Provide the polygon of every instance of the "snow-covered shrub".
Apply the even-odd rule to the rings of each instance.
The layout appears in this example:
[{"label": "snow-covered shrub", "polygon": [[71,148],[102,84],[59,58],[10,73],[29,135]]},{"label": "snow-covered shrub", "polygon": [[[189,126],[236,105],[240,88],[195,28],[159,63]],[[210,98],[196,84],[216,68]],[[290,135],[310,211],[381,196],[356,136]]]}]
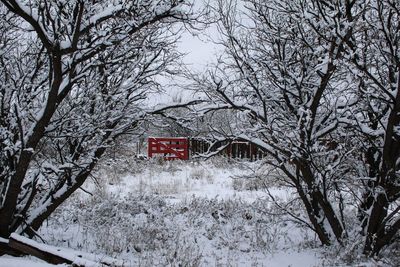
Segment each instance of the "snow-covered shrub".
[{"label": "snow-covered shrub", "polygon": [[[78,197],[74,197],[72,202],[62,208],[48,223],[53,234],[46,233],[52,243],[66,245],[86,251],[105,254],[116,257],[128,259],[136,263],[140,262],[153,265],[194,266],[200,265],[204,266],[205,262],[214,262],[218,260],[209,256],[217,250],[224,255],[229,251],[236,251],[237,255],[250,252],[265,253],[273,252],[284,242],[282,232],[285,228],[271,215],[267,216],[253,209],[252,205],[238,200],[220,200],[216,199],[190,198],[176,204],[170,204],[162,197],[155,195],[129,195],[125,197],[106,193],[102,192],[84,200]],[[228,260],[220,258],[220,262]],[[266,205],[259,203],[260,207]]]},{"label": "snow-covered shrub", "polygon": [[[132,180],[127,185],[125,178],[121,179],[122,185],[99,184],[90,190],[85,187],[92,195],[75,194],[49,221],[40,233],[44,239],[52,244],[110,256],[124,260],[128,266],[224,266],[244,261],[247,265],[262,266],[267,258],[285,251],[300,253],[305,250],[312,251],[326,259],[317,266],[349,265],[362,264],[368,260],[357,257],[363,246],[354,237],[357,230],[354,216],[355,210],[346,210],[345,218],[348,230],[352,229],[349,240],[343,247],[335,244],[325,251],[319,248],[319,243],[312,231],[304,223],[299,225],[299,220],[293,220],[294,215],[304,220],[303,207],[291,190],[280,186],[272,186],[271,182],[265,190],[248,192],[238,191],[238,195],[209,197],[193,196],[184,190],[186,179],[191,182],[202,184],[207,180],[203,177],[200,181],[190,178],[191,171],[203,168],[206,175],[210,174],[215,180],[214,184],[204,184],[204,188],[216,189],[218,184],[223,182],[218,175],[224,175],[226,184],[220,189],[232,191],[230,173],[235,173],[238,177],[245,177],[248,172],[244,167],[242,176],[235,168],[237,163],[230,165],[229,173],[225,173],[226,169],[216,169],[211,160],[206,163],[178,162],[169,162],[161,164],[143,161],[137,165],[143,171],[128,178],[143,181],[137,185],[143,188],[132,187]],[[174,188],[177,176],[186,177],[179,186],[178,195],[169,195],[167,191],[162,192],[156,190],[159,185],[155,177],[160,175],[164,176],[160,179]],[[390,254],[385,254],[387,265],[396,266],[394,246]],[[258,194],[262,192],[264,197],[253,200],[241,198],[241,193]]]},{"label": "snow-covered shrub", "polygon": [[258,177],[236,177],[232,179],[232,185],[235,190],[239,191],[248,190],[252,191],[253,190],[258,191],[256,190],[261,190],[266,187],[265,180]]},{"label": "snow-covered shrub", "polygon": [[190,171],[190,177],[193,179],[199,180],[204,178],[205,176],[205,170],[201,168],[195,168]]}]

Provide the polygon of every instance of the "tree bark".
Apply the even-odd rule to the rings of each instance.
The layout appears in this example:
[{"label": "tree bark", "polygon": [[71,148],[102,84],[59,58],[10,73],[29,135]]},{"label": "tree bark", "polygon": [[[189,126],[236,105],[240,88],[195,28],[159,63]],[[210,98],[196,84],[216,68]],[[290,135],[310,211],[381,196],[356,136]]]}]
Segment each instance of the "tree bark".
[{"label": "tree bark", "polygon": [[47,98],[46,105],[41,116],[32,129],[32,133],[29,137],[25,147],[21,147],[21,152],[15,169],[15,173],[10,177],[8,177],[9,182],[4,201],[0,211],[0,237],[8,238],[10,234],[10,228],[13,217],[16,211],[18,196],[21,191],[21,187],[29,167],[33,154],[32,150],[35,150],[38,144],[43,137],[46,127],[49,123],[56,109],[58,93],[62,80],[62,71],[61,56],[57,55],[51,54],[51,60],[53,64],[52,83]]}]

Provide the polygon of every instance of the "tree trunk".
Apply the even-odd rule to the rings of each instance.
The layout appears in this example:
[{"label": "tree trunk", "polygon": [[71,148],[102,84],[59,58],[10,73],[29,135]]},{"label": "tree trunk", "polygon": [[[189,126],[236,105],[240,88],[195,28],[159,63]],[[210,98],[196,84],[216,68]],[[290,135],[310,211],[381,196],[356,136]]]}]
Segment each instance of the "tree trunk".
[{"label": "tree trunk", "polygon": [[371,208],[371,212],[368,219],[367,230],[367,234],[364,249],[364,254],[371,256],[377,255],[384,246],[388,245],[394,235],[398,231],[397,222],[393,226],[388,225],[387,219],[389,204],[395,202],[399,197],[398,181],[399,179],[397,172],[399,167],[398,162],[400,155],[400,134],[397,129],[400,125],[400,71],[397,71],[397,90],[387,122],[385,129],[385,137],[382,152],[382,162],[376,172],[377,174],[373,190],[369,196],[373,198],[373,202]]},{"label": "tree trunk", "polygon": [[[97,160],[103,155],[106,150],[107,149],[103,147],[96,150],[94,158],[88,167],[77,175],[75,178],[75,182],[72,186],[64,185],[68,187],[62,194],[56,197],[52,197],[51,203],[40,213],[36,217],[32,218],[28,218],[29,223],[24,229],[21,233],[25,233],[32,238],[37,230],[41,227],[43,223],[55,210],[57,208],[73,193],[79,188],[81,187],[86,180],[97,163]],[[53,192],[54,194],[58,192]]]},{"label": "tree trunk", "polygon": [[26,143],[26,146],[21,148],[21,150],[15,172],[12,176],[8,177],[9,183],[2,206],[0,210],[0,237],[8,238],[11,233],[10,226],[16,211],[16,208],[19,194],[21,191],[21,185],[22,185],[32,159],[33,154],[31,150],[35,150],[38,144],[43,137],[44,132],[50,121],[56,109],[58,93],[62,80],[62,72],[61,55],[54,55],[50,54],[51,60],[54,66],[52,76],[53,81],[48,94],[46,104],[44,108],[43,113],[34,126],[30,135]]},{"label": "tree trunk", "polygon": [[342,241],[344,231],[343,227],[331,204],[328,199],[325,198],[319,187],[315,184],[316,182],[315,176],[309,166],[306,160],[300,160],[298,166],[300,170],[302,176],[307,185],[309,193],[310,202],[313,203],[315,202],[317,204],[312,205],[315,214],[320,214],[326,217],[334,235],[337,241],[340,242]]},{"label": "tree trunk", "polygon": [[297,187],[297,191],[306,209],[308,217],[310,221],[313,226],[316,233],[322,245],[327,245],[327,246],[331,244],[331,241],[329,235],[324,226],[321,219],[320,218],[320,210],[318,204],[315,200],[311,199],[312,198],[309,199],[303,190],[300,185],[296,185]]},{"label": "tree trunk", "polygon": [[371,213],[368,220],[367,233],[366,239],[364,247],[364,254],[371,256],[378,253],[381,248],[377,249],[376,244],[378,243],[382,243],[382,239],[385,233],[384,228],[383,222],[386,217],[389,204],[387,200],[387,195],[383,192],[377,192],[376,199],[373,203]]}]

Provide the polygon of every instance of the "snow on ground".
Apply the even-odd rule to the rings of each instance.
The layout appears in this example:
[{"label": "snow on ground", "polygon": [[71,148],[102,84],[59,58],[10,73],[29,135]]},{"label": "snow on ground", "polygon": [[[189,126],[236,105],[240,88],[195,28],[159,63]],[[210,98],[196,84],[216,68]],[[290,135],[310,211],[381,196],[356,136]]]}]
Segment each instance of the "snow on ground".
[{"label": "snow on ground", "polygon": [[[36,259],[28,258],[20,258],[9,256],[1,256],[0,259],[0,267],[51,267],[56,266],[45,262]],[[62,267],[63,266],[68,266],[66,265],[56,265]]]},{"label": "snow on ground", "polygon": [[[279,186],[274,178],[276,174],[256,163],[228,161],[224,159],[215,159],[210,161],[178,162],[163,162],[157,159],[140,161],[128,158],[118,158],[105,161],[94,175],[96,181],[88,181],[83,190],[91,192],[92,196],[82,191],[77,192],[40,230],[40,234],[49,244],[118,259],[126,266],[293,266],[305,267],[320,266],[391,266],[383,264],[346,264],[337,259],[344,251],[331,251],[320,248],[315,235],[306,228],[298,225],[283,215],[271,204],[270,193],[276,200],[287,203],[293,199],[292,191]],[[46,264],[8,257],[0,257],[0,266],[50,266]],[[297,201],[291,201],[291,208],[300,212],[302,207]]]},{"label": "snow on ground", "polygon": [[[220,200],[229,199],[241,199],[247,202],[253,202],[258,199],[266,196],[266,192],[253,190],[252,191],[246,190],[242,191],[235,190],[232,184],[236,180],[237,181],[245,174],[250,175],[249,170],[244,170],[237,166],[231,166],[231,168],[216,168],[206,162],[192,162],[182,166],[173,162],[167,162],[164,168],[152,168],[146,169],[139,174],[129,174],[123,177],[121,182],[108,188],[109,191],[122,196],[132,192],[140,194],[145,192],[149,192],[166,196],[170,202],[174,202],[194,196],[196,197],[212,199],[215,198]],[[283,197],[287,194],[276,188],[273,192]]]}]

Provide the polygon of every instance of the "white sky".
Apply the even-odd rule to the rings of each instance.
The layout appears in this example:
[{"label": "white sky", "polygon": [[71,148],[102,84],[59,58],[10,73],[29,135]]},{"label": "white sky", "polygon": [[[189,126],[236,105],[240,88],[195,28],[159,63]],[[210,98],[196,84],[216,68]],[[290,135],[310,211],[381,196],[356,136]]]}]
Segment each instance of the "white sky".
[{"label": "white sky", "polygon": [[[216,62],[218,56],[222,54],[223,48],[212,41],[218,40],[219,36],[216,25],[209,25],[208,27],[201,31],[196,32],[196,30],[186,30],[183,34],[177,45],[178,51],[186,54],[183,58],[183,62],[188,69],[197,72],[204,72],[209,64]],[[160,82],[165,85],[165,92],[160,95],[158,94],[150,99],[149,104],[152,106],[162,103],[171,103],[176,96],[181,96],[183,102],[184,102],[192,98],[193,92],[186,91],[178,86],[171,85],[171,83],[180,83],[180,81],[185,82],[179,77],[173,77],[172,80],[161,78]],[[202,0],[195,0],[196,8],[201,9],[204,4]]]},{"label": "white sky", "polygon": [[211,27],[206,29],[202,34],[195,36],[188,32],[184,33],[178,45],[178,49],[182,52],[187,54],[183,60],[190,68],[194,70],[201,71],[205,69],[208,64],[214,61],[218,53],[221,53],[221,48],[212,42],[211,38],[216,39],[217,37],[217,33],[215,27]]},{"label": "white sky", "polygon": [[[204,72],[209,64],[216,62],[217,56],[222,53],[222,48],[213,42],[212,40],[218,40],[218,35],[216,26],[210,26],[210,27],[195,35],[188,31],[184,32],[177,45],[178,51],[187,54],[182,58],[183,62],[189,70],[196,72]],[[172,77],[171,79],[160,77],[159,82],[164,85],[164,92],[161,94],[156,94],[150,97],[146,102],[151,106],[175,102],[177,96],[180,96],[182,102],[192,99],[193,91],[186,91],[180,87],[172,84],[177,83],[185,84],[189,81],[184,81],[184,79],[180,77]]]}]

